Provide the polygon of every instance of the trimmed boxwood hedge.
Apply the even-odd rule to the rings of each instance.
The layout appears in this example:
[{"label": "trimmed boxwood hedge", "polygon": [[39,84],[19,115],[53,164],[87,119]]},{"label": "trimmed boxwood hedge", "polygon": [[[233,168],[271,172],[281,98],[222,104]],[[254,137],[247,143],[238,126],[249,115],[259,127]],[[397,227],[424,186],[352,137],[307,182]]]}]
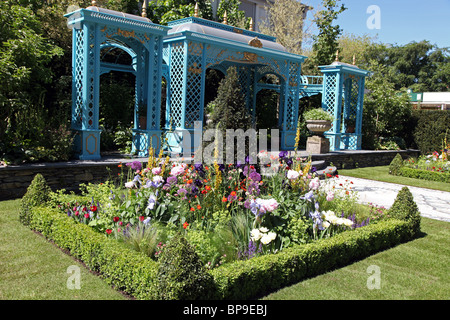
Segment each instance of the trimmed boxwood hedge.
[{"label": "trimmed boxwood hedge", "polygon": [[446,172],[439,172],[421,169],[417,169],[405,166],[403,159],[400,154],[397,154],[391,162],[389,166],[389,174],[393,175],[426,180],[440,182],[450,183],[450,173]]},{"label": "trimmed boxwood hedge", "polygon": [[[391,219],[342,233],[310,244],[294,246],[276,254],[257,257],[246,261],[238,261],[224,265],[209,272],[213,278],[214,282],[206,297],[195,297],[201,299],[247,299],[259,296],[282,287],[345,265],[401,243],[412,239],[416,233],[411,232],[412,224],[406,221]],[[86,225],[77,223],[57,210],[52,208],[37,206],[30,209],[30,228],[39,232],[57,245],[85,263],[91,270],[99,272],[106,281],[117,289],[126,292],[138,299],[159,299],[158,288],[159,264],[143,254],[133,251],[117,241],[95,231]]]}]

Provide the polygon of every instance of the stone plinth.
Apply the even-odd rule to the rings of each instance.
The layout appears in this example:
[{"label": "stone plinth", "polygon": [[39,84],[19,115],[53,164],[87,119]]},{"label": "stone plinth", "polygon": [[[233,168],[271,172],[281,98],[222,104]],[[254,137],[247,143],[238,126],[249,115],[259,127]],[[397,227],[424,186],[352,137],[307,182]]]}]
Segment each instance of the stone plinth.
[{"label": "stone plinth", "polygon": [[318,154],[329,153],[330,147],[330,143],[328,139],[322,136],[316,136],[318,135],[307,138],[307,142],[306,151],[311,154]]}]

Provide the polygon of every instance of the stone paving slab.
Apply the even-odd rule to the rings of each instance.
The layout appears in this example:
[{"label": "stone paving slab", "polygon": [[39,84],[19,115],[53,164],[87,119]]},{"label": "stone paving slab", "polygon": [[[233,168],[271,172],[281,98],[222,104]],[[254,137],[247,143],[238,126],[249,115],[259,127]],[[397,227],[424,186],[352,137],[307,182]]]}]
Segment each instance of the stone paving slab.
[{"label": "stone paving slab", "polygon": [[[346,180],[353,182],[352,187],[353,190],[358,192],[359,198],[359,202],[367,204],[372,203],[386,208],[390,208],[394,202],[398,192],[404,185],[376,181],[364,179],[342,176],[338,176],[340,177],[335,179],[337,184]],[[411,192],[422,216],[425,217],[450,222],[450,192],[407,186]]]}]

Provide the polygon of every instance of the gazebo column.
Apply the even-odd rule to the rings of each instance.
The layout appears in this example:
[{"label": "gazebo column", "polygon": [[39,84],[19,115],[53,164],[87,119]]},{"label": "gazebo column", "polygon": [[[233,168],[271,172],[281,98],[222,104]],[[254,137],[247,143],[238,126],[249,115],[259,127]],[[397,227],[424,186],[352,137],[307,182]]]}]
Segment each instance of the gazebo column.
[{"label": "gazebo column", "polygon": [[140,156],[149,156],[149,150],[151,146],[155,154],[158,154],[162,145],[161,140],[160,118],[161,98],[160,94],[161,90],[162,64],[158,62],[158,58],[162,53],[162,41],[161,37],[152,37],[145,46],[141,46],[138,55],[138,69],[136,73],[136,93],[135,116],[135,125],[133,131],[133,152],[135,152]]},{"label": "gazebo column", "polygon": [[282,150],[294,150],[295,146],[295,140],[297,132],[298,116],[299,94],[299,88],[301,68],[298,63],[289,63],[287,65],[288,72],[287,80],[283,89],[284,94],[283,105],[282,119],[281,134],[281,141],[280,145]]},{"label": "gazebo column", "polygon": [[74,41],[76,45],[73,50],[74,55],[73,62],[73,89],[72,124],[72,128],[75,132],[74,148],[79,159],[83,160],[100,159],[100,144],[99,115],[99,90],[100,85],[98,76],[100,73],[100,47],[96,40],[100,38],[98,25],[89,23],[81,23],[79,29],[74,29]]}]

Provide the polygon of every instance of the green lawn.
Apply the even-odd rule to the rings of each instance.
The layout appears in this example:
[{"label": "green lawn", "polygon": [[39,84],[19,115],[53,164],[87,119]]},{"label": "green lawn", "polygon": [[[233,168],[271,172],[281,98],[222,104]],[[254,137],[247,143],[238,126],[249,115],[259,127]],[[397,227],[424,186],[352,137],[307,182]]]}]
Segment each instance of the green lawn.
[{"label": "green lawn", "polygon": [[[43,237],[33,232],[19,222],[18,213],[19,200],[13,200],[0,202],[0,258],[0,300],[107,300],[126,299],[123,295],[109,286],[99,277],[90,272],[78,262],[49,242]],[[80,271],[80,289],[73,289],[76,283],[74,279],[75,273],[71,270],[78,267]]]},{"label": "green lawn", "polygon": [[389,174],[389,166],[379,166],[375,167],[369,167],[353,169],[341,169],[337,171],[340,175],[353,177],[357,178],[361,178],[386,182],[395,183],[410,186],[419,187],[450,192],[450,183],[438,182],[411,178],[399,176],[394,176]]},{"label": "green lawn", "polygon": [[[302,282],[269,295],[263,298],[273,300],[346,299],[424,299],[450,299],[449,267],[450,263],[450,223],[432,220],[423,218],[422,223],[423,237],[372,256],[348,266]],[[126,298],[109,286],[98,276],[91,273],[79,263],[42,237],[21,224],[18,219],[18,200],[0,202],[0,276],[0,300],[113,300]],[[366,269],[372,265],[378,266],[380,270],[381,288],[370,290],[366,287],[369,275]],[[71,276],[66,270],[72,266],[79,267],[81,272],[81,289],[68,289],[67,284]]]},{"label": "green lawn", "polygon": [[[345,267],[301,282],[264,297],[264,300],[394,300],[450,300],[450,223],[423,218],[422,223],[423,236],[415,240],[379,253]],[[378,266],[380,288],[369,289],[367,284],[373,285],[372,278],[375,274],[367,271],[370,266]]]}]

